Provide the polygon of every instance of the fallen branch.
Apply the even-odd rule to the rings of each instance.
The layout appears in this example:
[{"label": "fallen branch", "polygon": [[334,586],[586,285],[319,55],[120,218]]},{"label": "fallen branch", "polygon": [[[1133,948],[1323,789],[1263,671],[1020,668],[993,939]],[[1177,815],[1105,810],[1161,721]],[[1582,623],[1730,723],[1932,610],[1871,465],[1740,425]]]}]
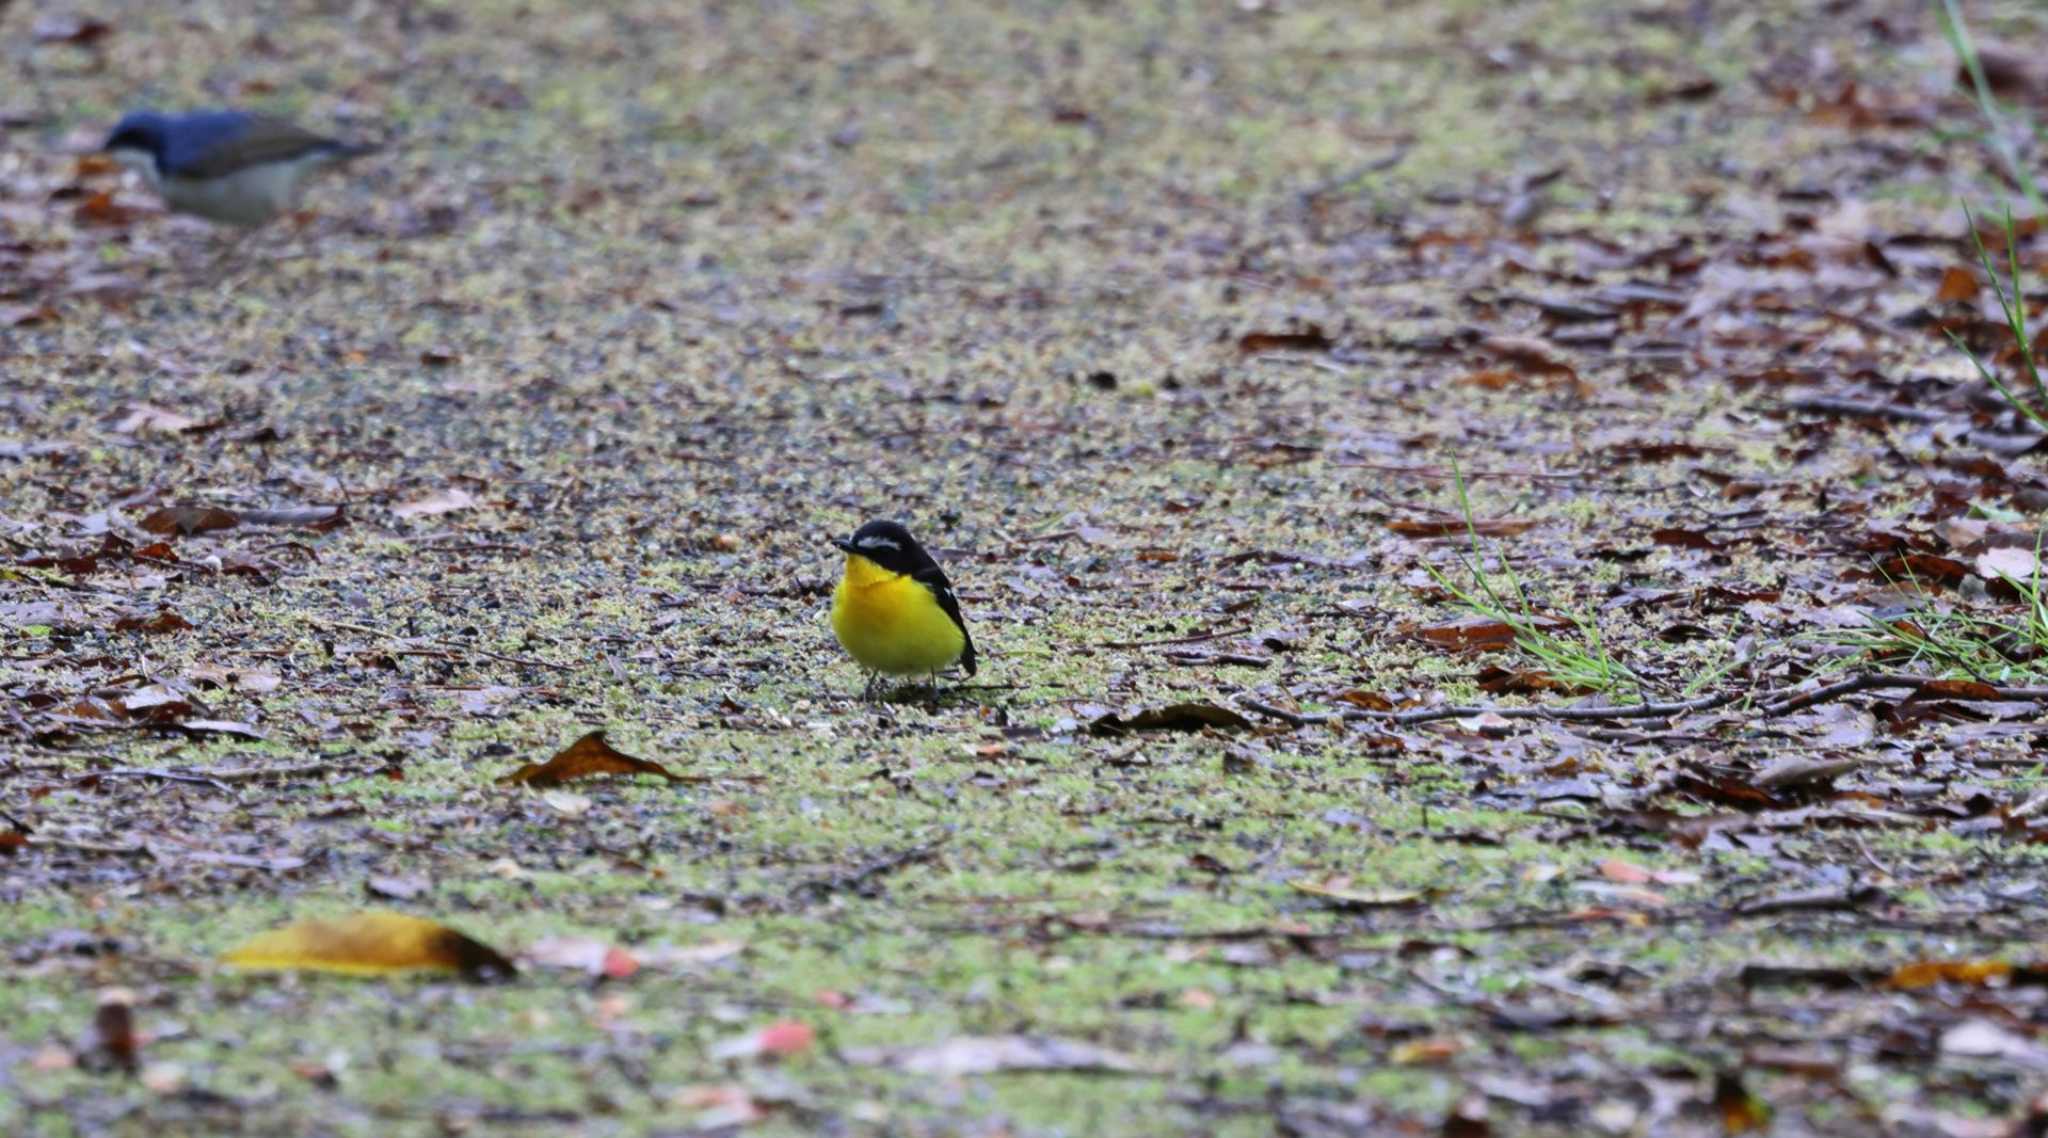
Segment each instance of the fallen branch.
[{"label": "fallen branch", "polygon": [[1407,725],[1493,714],[1501,718],[1559,721],[1590,721],[1661,718],[1717,708],[1740,699],[1739,693],[1729,693],[1676,702],[1599,707],[1568,707],[1564,708],[1467,706],[1433,707],[1398,712],[1355,709],[1316,715],[1294,712],[1245,696],[1236,701],[1246,710],[1298,726],[1354,721]]},{"label": "fallen branch", "polygon": [[411,637],[387,630],[350,622],[317,617],[302,613],[296,615],[304,622],[331,630],[353,631],[398,642],[415,652],[438,653],[451,657],[472,654],[520,666],[539,667],[562,671],[573,671],[572,666],[546,660],[514,656],[476,647],[465,647],[438,642],[427,638]]},{"label": "fallen branch", "polygon": [[800,883],[790,890],[792,897],[808,897],[814,900],[822,900],[837,892],[858,891],[875,879],[910,865],[927,860],[945,844],[946,838],[937,840],[898,851],[875,860],[855,870],[830,874]]},{"label": "fallen branch", "polygon": [[[1594,721],[1660,718],[1717,708],[1737,701],[1746,693],[1728,693],[1685,701],[1604,707],[1495,707],[1474,705],[1424,708],[1398,712],[1353,709],[1317,714],[1297,712],[1242,695],[1235,702],[1247,711],[1298,727],[1345,722],[1371,722],[1408,725],[1491,714],[1502,718],[1556,721]],[[1964,682],[1936,678],[1894,674],[1865,674],[1762,705],[1758,710],[1764,717],[1776,717],[1863,691],[1900,688],[1920,691]],[[1947,693],[1963,699],[2005,702],[2048,701],[2048,687],[2003,687],[1971,681],[1968,693]]]},{"label": "fallen branch", "polygon": [[[1864,674],[1765,705],[1760,709],[1765,716],[1777,716],[1835,700],[1847,695],[1869,690],[1906,688],[1918,691],[1939,685],[1954,685],[1960,681],[1896,674]],[[1989,701],[2020,702],[2048,699],[2048,687],[2001,687],[1969,681],[1974,690],[1964,698]]]}]

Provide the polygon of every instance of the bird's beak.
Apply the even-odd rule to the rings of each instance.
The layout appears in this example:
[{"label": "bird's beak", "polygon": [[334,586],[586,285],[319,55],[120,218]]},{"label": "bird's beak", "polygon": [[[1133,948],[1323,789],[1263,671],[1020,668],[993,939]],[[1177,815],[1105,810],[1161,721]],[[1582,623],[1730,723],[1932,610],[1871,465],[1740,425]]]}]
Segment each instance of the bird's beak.
[{"label": "bird's beak", "polygon": [[854,548],[848,540],[837,537],[830,539],[832,544],[839,549],[850,554],[855,552]]}]

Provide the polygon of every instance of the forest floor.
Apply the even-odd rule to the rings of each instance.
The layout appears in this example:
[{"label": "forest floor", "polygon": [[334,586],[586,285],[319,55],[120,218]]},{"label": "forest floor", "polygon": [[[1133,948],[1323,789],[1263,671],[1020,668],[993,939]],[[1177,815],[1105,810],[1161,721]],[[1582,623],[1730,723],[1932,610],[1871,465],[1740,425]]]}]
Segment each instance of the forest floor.
[{"label": "forest floor", "polygon": [[[2028,213],[1932,8],[1916,3],[1546,3],[735,4],[177,5],[106,0],[84,18],[0,14],[0,1132],[9,1134],[1682,1135],[2021,1135],[2048,1125],[2047,797],[2048,613],[2034,588],[2044,434],[1991,390],[1950,332],[2016,379],[2011,344],[1963,214]],[[312,188],[304,211],[231,244],[88,155],[122,109],[255,105],[384,149]],[[840,534],[882,516],[906,520],[947,566],[983,657],[971,681],[872,703],[824,623]],[[265,929],[373,907],[439,920],[514,960],[510,980],[234,970],[220,956]],[[2015,148],[2048,107],[2038,7],[1970,5]],[[544,791],[499,781],[591,731],[678,776],[588,779]],[[2048,273],[2048,233],[2019,226],[2023,276]]]}]

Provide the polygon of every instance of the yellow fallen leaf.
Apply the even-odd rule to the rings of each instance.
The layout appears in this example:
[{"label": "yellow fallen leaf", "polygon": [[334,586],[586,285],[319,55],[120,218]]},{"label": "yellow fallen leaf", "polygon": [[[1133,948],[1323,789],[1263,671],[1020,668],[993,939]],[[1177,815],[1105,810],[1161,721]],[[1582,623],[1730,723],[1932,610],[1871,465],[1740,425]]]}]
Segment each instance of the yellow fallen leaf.
[{"label": "yellow fallen leaf", "polygon": [[359,975],[380,975],[412,970],[458,971],[475,980],[514,975],[517,967],[495,950],[438,922],[389,911],[370,910],[329,919],[308,919],[254,936],[222,957],[225,964],[252,970],[307,970]]},{"label": "yellow fallen leaf", "polygon": [[1402,1043],[1389,1053],[1389,1062],[1403,1066],[1437,1065],[1449,1062],[1465,1049],[1461,1040],[1447,1038],[1429,1038]]}]

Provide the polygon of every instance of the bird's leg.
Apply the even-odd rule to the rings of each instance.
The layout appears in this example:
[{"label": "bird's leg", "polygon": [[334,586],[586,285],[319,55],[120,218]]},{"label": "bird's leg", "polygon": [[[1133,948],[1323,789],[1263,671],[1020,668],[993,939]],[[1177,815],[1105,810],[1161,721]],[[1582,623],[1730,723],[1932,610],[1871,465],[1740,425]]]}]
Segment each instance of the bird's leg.
[{"label": "bird's leg", "polygon": [[866,673],[866,680],[861,697],[864,702],[872,702],[875,698],[875,692],[879,673],[871,671]]}]

